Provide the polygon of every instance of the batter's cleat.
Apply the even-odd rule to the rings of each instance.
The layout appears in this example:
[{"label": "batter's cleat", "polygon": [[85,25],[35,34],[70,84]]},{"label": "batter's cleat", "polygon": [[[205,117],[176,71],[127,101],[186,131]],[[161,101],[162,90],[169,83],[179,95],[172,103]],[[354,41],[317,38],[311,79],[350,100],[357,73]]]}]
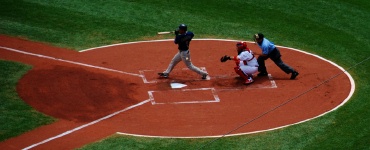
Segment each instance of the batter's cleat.
[{"label": "batter's cleat", "polygon": [[258,76],[267,76],[269,74],[266,72],[260,72],[260,73],[256,75]]},{"label": "batter's cleat", "polygon": [[203,76],[202,74],[202,79],[205,80],[207,79],[208,74],[204,74]]},{"label": "batter's cleat", "polygon": [[248,85],[254,82],[253,78],[251,77],[250,77],[243,83],[246,85]]},{"label": "batter's cleat", "polygon": [[158,73],[158,75],[162,78],[168,78],[169,76],[169,74],[167,73]]},{"label": "batter's cleat", "polygon": [[295,71],[291,73],[291,75],[290,79],[292,80],[296,78],[299,74],[299,73]]}]

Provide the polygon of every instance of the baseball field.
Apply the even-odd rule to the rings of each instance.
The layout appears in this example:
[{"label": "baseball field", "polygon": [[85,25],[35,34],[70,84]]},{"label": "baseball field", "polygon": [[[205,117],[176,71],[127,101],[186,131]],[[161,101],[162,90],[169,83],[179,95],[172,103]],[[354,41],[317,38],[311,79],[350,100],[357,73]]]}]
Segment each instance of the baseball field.
[{"label": "baseball field", "polygon": [[[370,149],[370,49],[370,20],[370,2],[366,0],[296,1],[281,0],[275,1],[249,1],[237,0],[229,1],[191,0],[182,2],[157,0],[90,1],[2,0],[0,6],[0,146],[9,149],[43,149],[46,143],[58,143],[58,137],[66,138],[63,144],[73,143],[78,137],[82,142],[85,135],[100,135],[100,137],[77,147],[56,145],[53,149],[77,148],[82,149]],[[176,134],[192,134],[190,130],[179,133],[170,132],[171,120],[141,122],[135,119],[134,112],[142,112],[138,117],[165,118],[182,118],[182,123],[188,126],[183,129],[192,129],[190,120],[204,119],[203,126],[198,128],[199,132],[206,131],[216,127],[207,123],[199,111],[207,114],[208,103],[198,104],[204,111],[194,110],[198,107],[183,106],[163,105],[154,108],[150,105],[136,100],[145,96],[136,93],[152,88],[165,89],[164,84],[146,86],[125,75],[138,76],[148,75],[148,69],[158,70],[166,67],[173,55],[176,47],[168,44],[174,35],[156,35],[158,31],[173,31],[181,23],[186,23],[197,39],[193,41],[192,59],[194,63],[203,66],[211,73],[221,70],[226,72],[231,66],[219,64],[219,52],[228,53],[226,45],[232,45],[234,40],[252,41],[253,33],[261,32],[277,45],[293,48],[319,56],[340,66],[352,77],[356,86],[353,94],[345,104],[330,111],[321,116],[301,123],[270,131],[230,136],[226,134],[244,123],[247,128],[253,126],[248,123],[248,118],[262,119],[268,115],[255,118],[263,112],[246,115],[244,120],[243,112],[235,112],[241,116],[231,116],[239,119],[237,123],[223,121],[225,128],[209,131],[210,136],[217,131],[212,138],[176,138]],[[327,65],[303,59],[311,56],[301,56],[282,47],[283,60],[302,70],[297,80],[283,80],[285,74],[268,60],[278,88],[295,91],[288,94],[266,96],[271,89],[248,90],[248,86],[235,85],[245,94],[249,92],[260,93],[241,105],[248,108],[249,104],[262,107],[277,106],[282,102],[301,94],[314,99],[320,99],[320,94],[314,93],[309,89],[321,84],[334,90],[326,93],[322,99],[334,102],[329,98],[349,94],[341,91],[347,88],[348,81],[344,78],[331,85],[330,81],[342,78]],[[129,134],[116,134],[121,130],[133,131],[136,127],[144,133],[154,133],[161,127],[144,128],[147,123],[160,124],[167,127],[162,133],[168,137],[152,136],[137,136],[140,132]],[[114,113],[120,113],[117,120],[101,125],[99,129],[78,130]],[[219,123],[223,118],[221,113],[241,98],[227,100],[227,107],[219,106],[212,113],[212,122]],[[310,115],[309,109],[318,109],[322,106],[300,108],[306,103],[315,103],[308,100],[283,110],[289,112],[293,109],[298,113]],[[62,89],[69,88],[70,100],[59,107],[55,106],[61,95],[65,95]],[[191,81],[185,80],[189,87],[203,85],[219,87],[221,83]],[[211,89],[216,102],[211,105],[226,104],[221,91],[217,97]],[[89,98],[102,100],[87,108],[82,107]],[[173,114],[152,114],[146,112],[163,111],[168,106]],[[147,42],[140,46],[133,44],[119,45],[123,43],[157,40],[157,42]],[[67,84],[48,83],[43,80],[62,79]],[[46,134],[38,139],[32,136],[38,131]],[[151,60],[152,67],[143,66],[141,62]],[[295,117],[279,115],[277,121]],[[113,126],[126,121],[130,123],[123,127]],[[202,39],[223,39],[222,42],[207,41]],[[278,123],[270,121],[259,126],[267,126]],[[95,48],[115,44],[111,49]],[[78,136],[73,134],[63,137],[70,132],[81,132]],[[22,140],[35,138],[35,142],[23,142]],[[210,94],[205,91],[196,91],[201,95]],[[259,51],[257,47],[251,43],[252,50]],[[274,99],[274,101],[262,103],[265,99]],[[175,111],[184,111],[184,115],[178,115]],[[230,47],[229,54],[233,54],[234,47]],[[55,127],[56,131],[42,130]],[[210,76],[212,82],[218,78]],[[77,136],[69,140],[67,136]],[[78,93],[91,94],[82,96]],[[145,73],[136,74],[138,70]],[[196,48],[203,52],[195,52]],[[122,99],[112,101],[118,97]],[[160,55],[153,54],[164,52]]]}]

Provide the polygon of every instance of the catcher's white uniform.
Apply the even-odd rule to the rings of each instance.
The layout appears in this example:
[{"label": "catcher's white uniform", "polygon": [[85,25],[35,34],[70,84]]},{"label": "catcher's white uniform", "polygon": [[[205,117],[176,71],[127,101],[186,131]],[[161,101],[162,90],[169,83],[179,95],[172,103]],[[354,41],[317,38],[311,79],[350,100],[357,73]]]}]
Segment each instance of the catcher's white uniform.
[{"label": "catcher's white uniform", "polygon": [[252,51],[247,49],[247,50],[242,51],[238,56],[234,56],[237,57],[233,59],[235,60],[237,66],[243,71],[243,73],[249,76],[251,76],[258,71],[258,65],[259,67],[257,60],[254,56]]}]

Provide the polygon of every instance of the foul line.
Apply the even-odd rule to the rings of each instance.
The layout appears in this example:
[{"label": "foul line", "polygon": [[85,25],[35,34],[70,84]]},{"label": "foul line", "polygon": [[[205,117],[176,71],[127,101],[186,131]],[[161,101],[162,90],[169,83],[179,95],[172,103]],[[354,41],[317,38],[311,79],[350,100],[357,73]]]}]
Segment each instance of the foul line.
[{"label": "foul line", "polygon": [[105,120],[114,116],[118,114],[126,111],[139,106],[144,104],[148,102],[150,102],[149,98],[148,100],[143,101],[137,104],[133,105],[121,110],[111,114],[99,119],[84,125],[78,127],[71,130],[65,132],[53,137],[47,139],[32,145],[25,148],[22,149],[24,150],[28,150],[37,146],[48,142],[53,140],[67,135],[84,128],[90,126],[99,122]]},{"label": "foul line", "polygon": [[142,75],[131,73],[126,72],[112,69],[107,68],[103,67],[96,66],[82,63],[68,60],[64,60],[62,59],[49,56],[27,52],[24,51],[11,48],[5,47],[0,46],[0,48],[10,51],[11,51],[27,55],[34,56],[42,58],[44,58],[59,61],[73,64],[87,67],[99,69],[108,71],[120,73],[134,76],[141,77],[142,77]]}]

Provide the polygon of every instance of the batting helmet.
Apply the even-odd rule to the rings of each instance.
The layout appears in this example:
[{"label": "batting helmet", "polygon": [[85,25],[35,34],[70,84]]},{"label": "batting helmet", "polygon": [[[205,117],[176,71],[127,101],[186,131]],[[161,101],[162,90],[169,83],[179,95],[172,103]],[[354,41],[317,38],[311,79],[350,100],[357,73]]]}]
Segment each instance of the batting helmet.
[{"label": "batting helmet", "polygon": [[178,28],[179,29],[186,31],[187,31],[187,25],[183,24],[180,24]]},{"label": "batting helmet", "polygon": [[237,42],[236,47],[237,45],[238,49],[246,49],[247,47],[247,43],[245,42],[239,41],[241,42]]}]

